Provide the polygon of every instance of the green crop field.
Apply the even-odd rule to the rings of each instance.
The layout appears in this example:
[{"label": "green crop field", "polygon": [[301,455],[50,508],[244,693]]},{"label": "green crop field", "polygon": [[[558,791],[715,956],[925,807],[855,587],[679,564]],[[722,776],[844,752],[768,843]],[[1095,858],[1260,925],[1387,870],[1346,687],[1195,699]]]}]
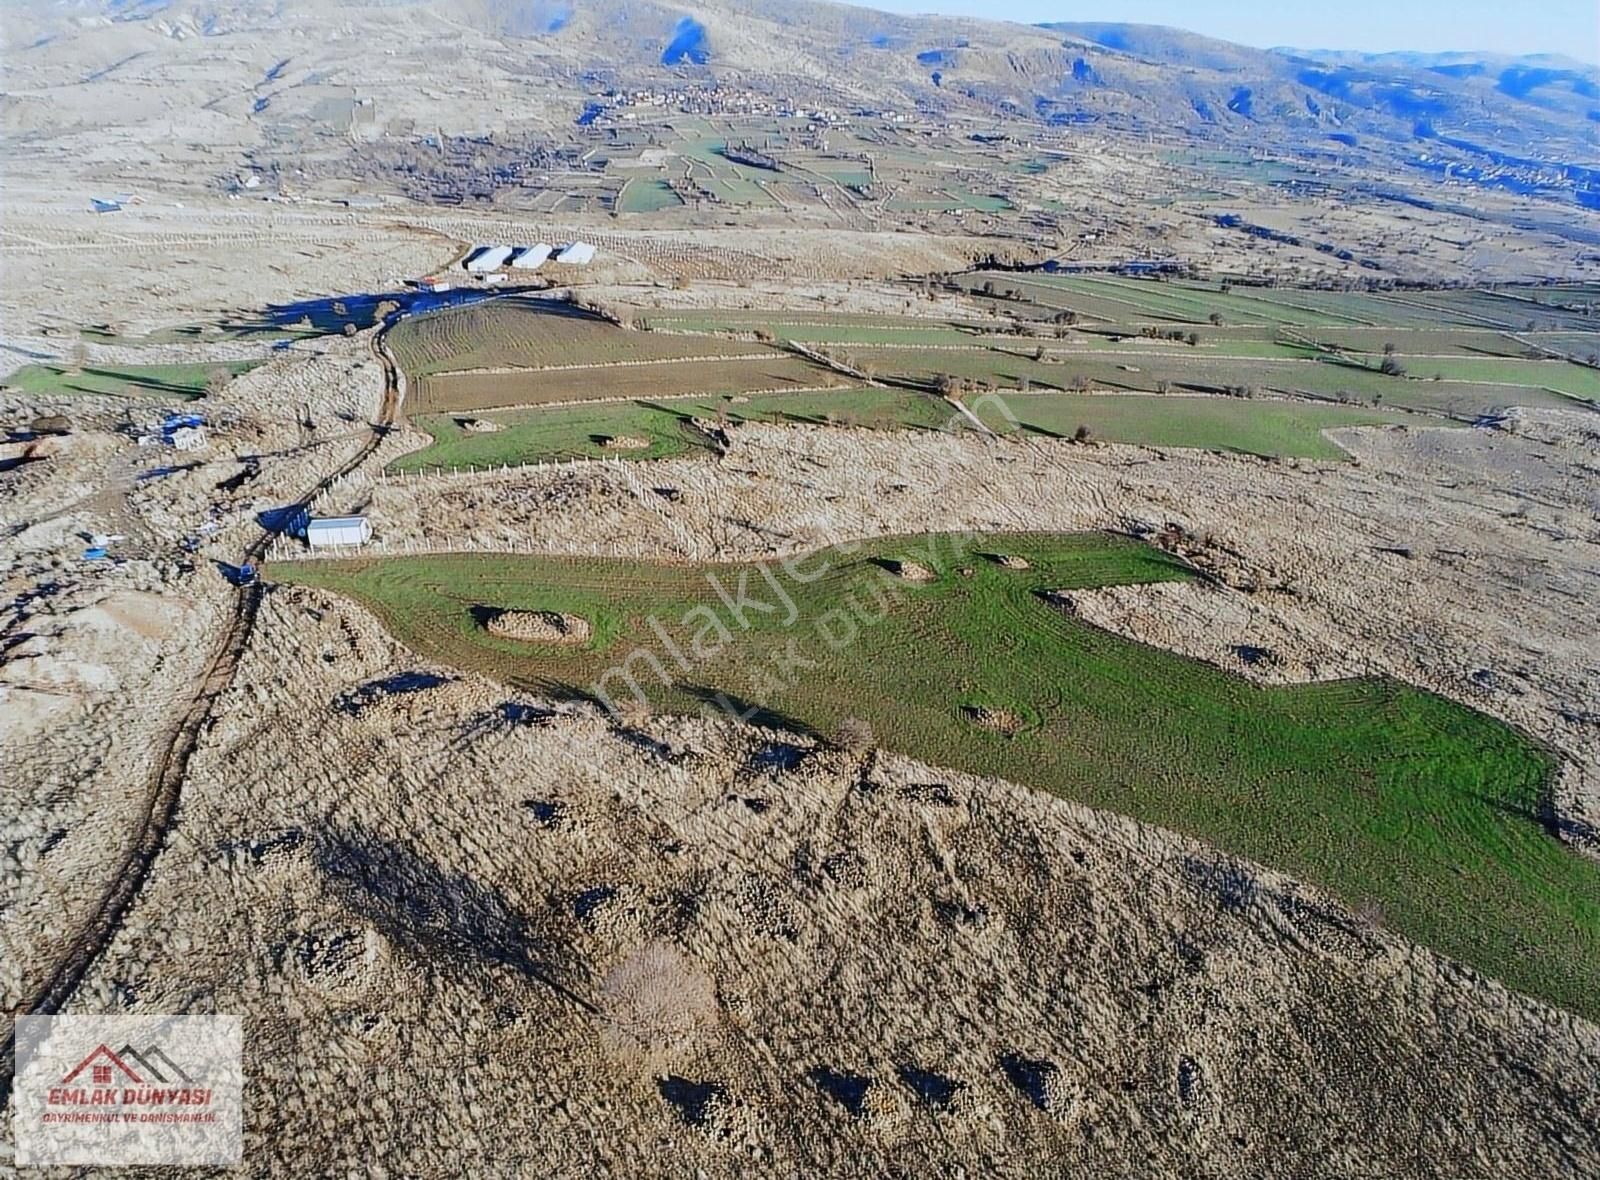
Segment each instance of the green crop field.
[{"label": "green crop field", "polygon": [[[899,538],[805,560],[796,578],[775,567],[771,584],[751,567],[666,565],[594,559],[463,555],[272,566],[269,576],[344,592],[364,602],[421,657],[491,674],[520,689],[559,696],[600,692],[626,700],[629,675],[659,708],[691,711],[721,697],[765,721],[827,733],[851,715],[868,721],[883,745],[938,765],[1004,777],[1174,829],[1320,884],[1353,905],[1375,905],[1390,928],[1536,997],[1600,1018],[1600,869],[1551,838],[1538,819],[1554,766],[1548,753],[1504,724],[1441,698],[1383,678],[1276,689],[1094,629],[1042,599],[1044,591],[1184,578],[1187,571],[1160,552],[1119,537],[1017,535]],[[594,632],[585,647],[548,648],[493,637],[478,623],[485,608],[556,610],[586,617]],[[883,573],[878,559],[915,560],[936,573],[933,583],[914,583]],[[1031,568],[1007,569],[988,555],[1023,556]],[[1250,905],[1249,887],[1229,893],[1224,904]],[[672,640],[675,657],[647,622],[653,618]]]},{"label": "green crop field", "polygon": [[[952,409],[931,396],[900,389],[843,389],[747,396],[736,402],[727,397],[611,402],[521,410],[494,411],[479,415],[502,428],[494,432],[468,432],[451,415],[423,415],[413,422],[435,440],[430,446],[397,459],[389,467],[394,471],[465,468],[601,457],[652,459],[675,456],[707,448],[704,436],[687,425],[693,418],[713,422],[721,416],[730,423],[754,422],[854,426],[879,429],[938,429],[952,418]],[[605,448],[605,439],[625,436],[649,440],[651,447],[621,451]]]},{"label": "green crop field", "polygon": [[627,213],[652,213],[682,205],[682,200],[665,181],[657,178],[636,177],[627,181],[617,201],[618,212]]},{"label": "green crop field", "polygon": [[[434,439],[431,445],[393,461],[391,471],[482,468],[583,458],[614,457],[643,460],[676,456],[706,449],[705,437],[687,425],[691,419],[837,426],[887,430],[964,430],[967,421],[936,396],[895,388],[843,388],[834,390],[756,395],[736,402],[723,398],[684,398],[492,411],[477,415],[501,427],[493,432],[468,431],[449,414],[427,414],[413,420]],[[1204,397],[1011,392],[1000,401],[980,399],[973,402],[981,419],[997,432],[1069,437],[1082,425],[1097,439],[1142,445],[1238,452],[1265,456],[1336,460],[1347,456],[1321,432],[1332,428],[1416,421],[1404,415],[1350,407],[1291,401]],[[650,447],[616,451],[605,446],[605,439],[623,436],[647,440]]]},{"label": "green crop field", "polygon": [[803,389],[841,385],[844,379],[832,371],[770,349],[766,354],[737,359],[568,368],[533,369],[504,372],[449,373],[433,376],[420,383],[407,402],[416,413],[447,413],[502,407],[625,398],[664,398],[694,394],[744,394],[756,391]]},{"label": "green crop field", "polygon": [[1346,453],[1323,435],[1323,431],[1340,427],[1416,422],[1405,415],[1295,401],[1216,397],[1109,395],[1046,393],[1007,393],[1000,403],[977,402],[980,417],[1000,434],[1016,430],[1069,438],[1082,426],[1096,439],[1142,445],[1238,452],[1267,456],[1333,460],[1347,458]]},{"label": "green crop field", "polygon": [[1556,390],[1584,400],[1600,399],[1600,370],[1560,360],[1541,361],[1487,357],[1483,358],[1430,357],[1411,359],[1401,356],[1400,361],[1412,376],[1439,376],[1447,380],[1481,382],[1539,387]]},{"label": "green crop field", "polygon": [[[1231,386],[1338,401],[1379,402],[1386,406],[1472,418],[1511,406],[1573,408],[1573,398],[1538,386],[1432,380],[1431,360],[1406,376],[1391,376],[1357,363],[1218,356],[1206,349],[1147,344],[1140,355],[1057,353],[1046,346],[1046,360],[1034,360],[1027,340],[990,347],[906,349],[869,346],[849,348],[850,358],[879,372],[927,382],[942,373],[1014,389],[1025,378],[1032,386],[1066,390],[1085,382],[1090,388],[1155,393],[1164,381],[1172,391],[1207,392],[1224,390]],[[1122,342],[1124,350],[1141,346],[1137,338]]]},{"label": "green crop field", "polygon": [[253,361],[139,365],[86,365],[77,370],[61,365],[30,364],[17,369],[3,383],[31,395],[46,396],[82,394],[188,400],[204,397],[212,373],[224,370],[233,377],[247,372],[261,362]]},{"label": "green crop field", "polygon": [[987,332],[1001,332],[1007,325],[1000,321],[969,323],[912,317],[837,317],[800,311],[762,313],[744,312],[653,313],[648,319],[648,327],[671,332],[769,332],[778,341],[796,341],[811,344],[953,345],[960,346],[978,344]]}]

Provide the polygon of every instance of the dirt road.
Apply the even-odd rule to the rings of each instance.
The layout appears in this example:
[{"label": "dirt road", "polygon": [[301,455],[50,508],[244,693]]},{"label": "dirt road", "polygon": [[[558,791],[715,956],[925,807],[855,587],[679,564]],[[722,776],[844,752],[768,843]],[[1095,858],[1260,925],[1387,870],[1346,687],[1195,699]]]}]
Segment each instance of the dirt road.
[{"label": "dirt road", "polygon": [[[238,585],[229,615],[194,692],[155,762],[148,784],[146,803],[128,849],[86,924],[73,938],[60,960],[28,1002],[11,1014],[13,1026],[0,1053],[0,1107],[8,1105],[14,1077],[15,1017],[57,1013],[67,1004],[90,969],[113,941],[141,890],[175,820],[190,761],[207,727],[216,703],[231,684],[250,638],[263,595],[259,583]],[[362,446],[346,461],[299,496],[294,506],[307,509],[333,483],[361,466],[377,450],[399,417],[401,394],[398,370],[382,339],[398,316],[375,331],[370,347],[384,369],[385,388],[378,420],[370,426]],[[259,564],[275,534],[263,529],[245,552],[242,563]]]}]

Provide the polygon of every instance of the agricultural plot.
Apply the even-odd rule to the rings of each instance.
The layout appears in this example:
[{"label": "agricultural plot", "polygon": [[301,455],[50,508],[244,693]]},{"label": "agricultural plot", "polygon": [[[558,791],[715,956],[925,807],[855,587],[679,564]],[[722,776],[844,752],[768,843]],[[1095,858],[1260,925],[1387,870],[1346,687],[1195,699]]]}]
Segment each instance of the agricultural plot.
[{"label": "agricultural plot", "polygon": [[211,383],[247,372],[261,362],[235,361],[230,362],[144,365],[87,365],[76,369],[69,366],[34,364],[22,366],[5,379],[4,385],[35,396],[87,394],[121,397],[191,400],[203,397]]},{"label": "agricultural plot", "polygon": [[616,456],[639,460],[673,457],[708,448],[708,440],[688,425],[686,416],[656,404],[629,401],[550,407],[545,409],[501,412],[483,416],[499,429],[489,433],[467,430],[457,418],[447,415],[426,415],[412,423],[432,436],[432,445],[395,460],[388,469],[395,472],[486,469],[498,466]]},{"label": "agricultural plot", "polygon": [[750,342],[694,339],[626,330],[593,315],[550,300],[508,297],[406,318],[389,333],[389,344],[400,366],[414,380],[431,378],[435,374],[495,368],[535,369],[576,364],[590,365],[667,360],[705,356],[716,357],[773,355],[769,348]]},{"label": "agricultural plot", "polygon": [[1494,329],[1419,329],[1386,326],[1306,329],[1295,334],[1329,346],[1381,357],[1384,346],[1393,343],[1400,355],[1425,357],[1447,355],[1522,358],[1527,351],[1527,345],[1518,342],[1504,332]]},{"label": "agricultural plot", "polygon": [[1533,338],[1538,344],[1580,362],[1591,364],[1600,364],[1600,332],[1586,332],[1584,333],[1562,333],[1542,334]]},{"label": "agricultural plot", "polygon": [[1401,355],[1400,360],[1414,376],[1438,377],[1450,381],[1484,382],[1510,386],[1526,386],[1555,390],[1581,400],[1593,401],[1600,397],[1600,370],[1560,360],[1543,361],[1493,358],[1408,358]]},{"label": "agricultural plot", "polygon": [[420,381],[410,401],[413,411],[425,414],[608,399],[666,398],[697,394],[746,394],[751,392],[836,386],[845,383],[841,376],[804,360],[770,350],[763,354],[737,359],[487,372],[446,373]]},{"label": "agricultural plot", "polygon": [[927,383],[943,374],[1016,389],[1024,379],[1032,386],[1066,390],[1089,388],[1134,392],[1217,392],[1235,388],[1348,402],[1380,403],[1386,406],[1473,418],[1515,406],[1572,408],[1571,397],[1536,386],[1424,379],[1418,375],[1392,376],[1362,365],[1322,361],[1292,361],[1206,355],[1202,350],[1153,350],[1141,355],[1046,354],[1046,359],[1036,361],[1024,343],[1015,353],[1001,349],[890,349],[878,347],[852,349],[850,355],[857,363],[869,365],[880,375],[892,374]]},{"label": "agricultural plot", "polygon": [[1406,292],[1392,296],[1395,302],[1418,308],[1458,322],[1481,324],[1515,330],[1591,330],[1595,322],[1580,311],[1538,304],[1517,294],[1478,290],[1447,290],[1441,291]]},{"label": "agricultural plot", "polygon": [[[1592,1018],[1600,1016],[1600,869],[1551,838],[1537,818],[1554,763],[1543,749],[1497,721],[1431,694],[1380,678],[1274,689],[1092,628],[1050,604],[1051,590],[1185,578],[1175,560],[1134,542],[1097,535],[892,538],[806,561],[808,580],[779,578],[792,613],[752,567],[706,567],[499,555],[305,563],[271,569],[275,577],[344,592],[366,603],[420,656],[483,672],[523,689],[564,697],[599,691],[626,701],[635,687],[661,709],[695,710],[720,698],[770,723],[829,733],[848,716],[866,719],[883,745],[940,765],[1027,782],[1075,800],[1173,828],[1317,883],[1354,905],[1377,905],[1391,928],[1527,993]],[[499,609],[558,611],[588,620],[592,635],[582,646],[523,643],[491,635],[481,620]],[[769,609],[731,613],[708,578],[745,587]],[[928,580],[889,576],[879,563],[909,561],[928,570]],[[648,621],[663,626],[680,656],[671,655]],[[1002,566],[997,553],[1025,559]]]},{"label": "agricultural plot", "polygon": [[[939,429],[953,417],[953,409],[928,395],[893,389],[845,388],[834,390],[747,396],[614,402],[493,412],[480,416],[500,428],[491,432],[469,431],[450,415],[427,415],[413,422],[432,436],[434,444],[394,461],[391,471],[481,468],[583,458],[615,457],[642,460],[670,457],[707,449],[706,437],[692,425],[693,420],[848,426],[879,429]],[[644,447],[619,447],[607,440],[635,439],[648,444]]]},{"label": "agricultural plot", "polygon": [[616,204],[617,210],[622,213],[652,213],[681,206],[682,200],[666,181],[658,178],[635,177],[628,180],[621,191]]},{"label": "agricultural plot", "polygon": [[[676,456],[705,449],[706,439],[691,421],[759,422],[888,430],[961,430],[969,428],[965,419],[945,402],[929,394],[894,388],[845,388],[833,390],[726,398],[684,398],[642,402],[613,402],[492,412],[479,416],[500,428],[490,432],[466,430],[455,416],[426,414],[413,423],[431,435],[434,444],[394,461],[391,471],[467,469],[584,458],[617,457],[642,460]],[[1141,445],[1218,450],[1278,457],[1338,460],[1345,454],[1322,433],[1332,428],[1404,422],[1402,414],[1301,402],[1167,396],[1006,393],[1002,401],[975,400],[980,418],[998,433],[1021,432],[1051,437],[1070,437],[1083,425],[1095,439]],[[633,438],[649,445],[620,449],[606,440]]]},{"label": "agricultural plot", "polygon": [[796,311],[760,313],[752,312],[725,313],[715,312],[653,314],[648,321],[650,329],[674,332],[726,332],[741,333],[766,332],[776,340],[808,343],[940,345],[970,345],[976,343],[986,328],[992,331],[1005,326],[1001,323],[972,324],[913,317],[834,316]]},{"label": "agricultural plot", "polygon": [[1304,402],[1213,397],[1007,393],[1002,405],[991,402],[976,403],[981,419],[999,434],[1017,431],[1067,439],[1084,427],[1092,438],[1129,444],[1248,453],[1262,456],[1333,460],[1345,458],[1346,454],[1323,434],[1331,428],[1404,423],[1405,415]]}]

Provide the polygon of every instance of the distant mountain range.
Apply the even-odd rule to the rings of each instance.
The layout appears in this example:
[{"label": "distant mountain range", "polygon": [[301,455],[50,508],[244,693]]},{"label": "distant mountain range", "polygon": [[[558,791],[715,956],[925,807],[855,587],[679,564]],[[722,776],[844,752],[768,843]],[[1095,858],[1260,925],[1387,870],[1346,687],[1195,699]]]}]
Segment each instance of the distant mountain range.
[{"label": "distant mountain range", "polygon": [[[308,54],[307,29],[335,22],[373,50],[341,64],[338,76],[365,85],[384,67],[383,54],[406,54],[433,38],[462,47],[468,58],[429,83],[474,82],[474,71],[529,77],[542,71],[563,88],[577,88],[584,78],[645,84],[665,77],[713,77],[803,98],[819,96],[860,105],[1137,133],[1152,131],[1337,161],[1423,178],[1432,173],[1465,183],[1550,195],[1600,209],[1600,69],[1558,57],[1511,58],[1489,54],[1360,53],[1250,48],[1164,27],[1105,22],[1026,25],[970,19],[904,16],[811,0],[395,0],[25,0],[4,6],[5,33],[13,56],[95,37],[96,27],[147,28],[178,39],[250,35],[267,55]],[[112,38],[100,55],[109,60],[149,45]]]}]

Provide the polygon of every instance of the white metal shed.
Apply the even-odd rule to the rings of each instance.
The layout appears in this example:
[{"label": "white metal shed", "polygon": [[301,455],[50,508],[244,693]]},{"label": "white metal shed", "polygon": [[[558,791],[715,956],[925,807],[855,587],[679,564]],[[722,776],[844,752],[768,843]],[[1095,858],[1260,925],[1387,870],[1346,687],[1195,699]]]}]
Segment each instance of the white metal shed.
[{"label": "white metal shed", "polygon": [[573,265],[586,265],[595,257],[595,247],[587,242],[577,241],[565,247],[556,257],[555,261],[562,264]]},{"label": "white metal shed", "polygon": [[372,529],[367,517],[359,516],[312,518],[306,526],[306,537],[308,545],[313,548],[344,546],[351,547],[362,545],[372,537]]},{"label": "white metal shed", "polygon": [[494,271],[505,265],[511,256],[513,247],[501,245],[499,246],[487,246],[480,250],[466,262],[466,269],[473,273],[484,273]]},{"label": "white metal shed", "polygon": [[553,248],[550,244],[541,242],[529,247],[521,248],[511,261],[511,268],[535,270],[550,258]]}]

